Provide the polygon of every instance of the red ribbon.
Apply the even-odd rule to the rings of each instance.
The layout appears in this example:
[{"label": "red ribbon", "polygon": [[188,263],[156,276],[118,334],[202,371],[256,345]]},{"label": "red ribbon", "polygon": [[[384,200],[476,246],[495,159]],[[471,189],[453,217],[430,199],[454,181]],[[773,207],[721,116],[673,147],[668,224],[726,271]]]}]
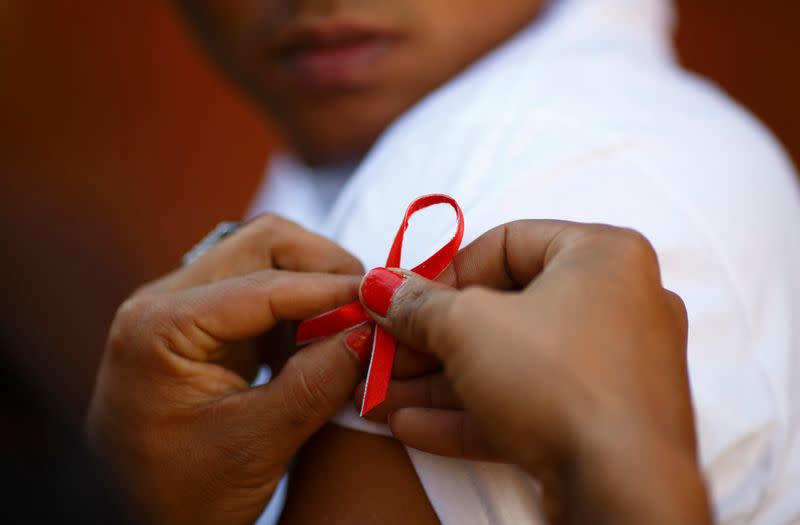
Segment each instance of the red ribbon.
[{"label": "red ribbon", "polygon": [[[389,268],[396,268],[400,266],[403,241],[410,217],[419,210],[438,204],[448,204],[455,210],[457,217],[457,228],[454,237],[429,258],[410,271],[429,279],[434,279],[447,267],[459,249],[464,234],[464,222],[462,210],[452,197],[440,194],[433,194],[421,197],[412,202],[407,210],[402,223],[395,237],[385,265]],[[378,325],[373,334],[373,346],[361,411],[362,416],[384,401],[391,376],[396,346],[395,338]],[[329,336],[364,323],[375,324],[360,303],[356,301],[301,323],[296,336],[297,345],[305,344],[319,338]]]}]

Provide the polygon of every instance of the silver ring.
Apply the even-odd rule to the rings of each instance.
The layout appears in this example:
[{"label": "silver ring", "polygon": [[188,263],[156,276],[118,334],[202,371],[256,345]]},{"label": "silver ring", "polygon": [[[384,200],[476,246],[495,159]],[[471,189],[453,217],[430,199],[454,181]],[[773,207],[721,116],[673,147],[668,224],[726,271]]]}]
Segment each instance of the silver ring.
[{"label": "silver ring", "polygon": [[220,223],[209,233],[182,257],[182,265],[187,266],[204,254],[212,247],[224,239],[232,234],[240,228],[242,222],[234,221],[226,221]]}]

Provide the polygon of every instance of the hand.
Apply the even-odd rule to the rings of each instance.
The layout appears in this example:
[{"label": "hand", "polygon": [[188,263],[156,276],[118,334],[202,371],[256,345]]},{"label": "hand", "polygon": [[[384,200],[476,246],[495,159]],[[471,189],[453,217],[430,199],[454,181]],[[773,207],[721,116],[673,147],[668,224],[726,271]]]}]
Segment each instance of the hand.
[{"label": "hand", "polygon": [[266,385],[255,388],[237,374],[210,361],[227,342],[245,340],[272,328],[279,320],[297,320],[310,317],[356,298],[358,278],[318,274],[297,274],[268,270],[170,294],[132,299],[121,307],[112,327],[86,425],[91,440],[115,465],[148,517],[159,523],[252,523],[260,514],[293,456],[305,440],[341,408],[360,377],[360,363],[355,353],[344,345],[345,337],[363,347],[368,340],[363,328],[310,346],[291,357],[280,374]]},{"label": "hand", "polygon": [[[235,361],[242,343],[274,329],[280,322],[304,319],[356,299],[359,277],[311,273],[296,273],[273,269],[253,271],[259,267],[276,265],[299,269],[356,270],[357,262],[329,241],[317,244],[318,237],[296,230],[297,235],[263,235],[263,219],[234,234],[192,265],[142,290],[120,307],[113,323],[86,425],[90,439],[119,471],[144,515],[158,523],[252,523],[264,508],[291,459],[305,440],[340,409],[360,377],[360,362],[355,353],[366,353],[369,334],[363,327],[305,348],[290,358],[281,372],[267,385],[251,389],[249,379],[218,363]],[[280,228],[300,229],[286,222]]]},{"label": "hand", "polygon": [[362,301],[376,320],[410,347],[437,356],[444,364],[444,373],[392,382],[381,417],[387,416],[394,435],[409,446],[442,455],[516,462],[543,482],[547,513],[552,520],[585,523],[710,523],[707,497],[698,466],[686,360],[687,319],[682,300],[662,287],[656,255],[648,242],[638,233],[609,227],[548,221],[521,221],[493,229],[460,252],[437,284],[406,272],[371,271],[361,284]]},{"label": "hand", "polygon": [[[349,275],[363,275],[363,267],[357,259],[332,241],[308,231],[295,223],[275,215],[267,213],[254,218],[237,231],[210,249],[194,262],[144,286],[135,293],[134,298],[167,293],[216,282],[232,277],[243,276],[263,269],[278,269],[301,272],[313,272]],[[294,327],[289,323],[280,323],[268,333],[249,340],[226,344],[216,352],[213,361],[238,373],[249,381],[253,381],[261,364],[268,364],[274,372],[278,372],[295,348],[294,341]]]}]

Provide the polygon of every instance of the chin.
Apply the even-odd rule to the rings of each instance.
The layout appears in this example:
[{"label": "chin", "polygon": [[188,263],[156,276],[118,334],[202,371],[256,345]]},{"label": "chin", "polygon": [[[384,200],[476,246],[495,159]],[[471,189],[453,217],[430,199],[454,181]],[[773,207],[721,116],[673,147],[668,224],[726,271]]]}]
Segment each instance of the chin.
[{"label": "chin", "polygon": [[366,154],[388,126],[415,102],[392,92],[377,89],[366,92],[354,92],[326,98],[309,97],[299,100],[294,100],[280,108],[273,106],[272,115],[285,133],[289,143],[306,163],[313,166],[334,164],[351,163],[359,160]]},{"label": "chin", "polygon": [[296,153],[308,166],[315,167],[357,163],[367,154],[374,140],[365,143],[362,141],[351,141],[343,140],[339,136],[335,140],[301,144],[296,142],[293,143],[293,149]]},{"label": "chin", "polygon": [[318,166],[353,163],[360,161],[369,151],[389,123],[361,128],[357,128],[341,120],[339,125],[332,126],[328,129],[315,128],[309,133],[296,133],[289,141],[298,155],[310,166]]}]

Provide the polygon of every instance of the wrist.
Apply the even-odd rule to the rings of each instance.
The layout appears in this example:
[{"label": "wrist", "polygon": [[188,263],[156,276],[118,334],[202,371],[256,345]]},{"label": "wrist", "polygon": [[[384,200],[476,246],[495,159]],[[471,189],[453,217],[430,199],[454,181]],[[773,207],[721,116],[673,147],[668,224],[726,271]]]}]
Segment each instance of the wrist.
[{"label": "wrist", "polygon": [[689,525],[706,525],[712,523],[711,514],[705,482],[694,451],[668,441],[657,435],[629,433],[617,429],[599,440],[596,436],[582,441],[574,456],[564,469],[564,483],[569,499],[567,503],[578,523],[640,524],[681,523]]}]

